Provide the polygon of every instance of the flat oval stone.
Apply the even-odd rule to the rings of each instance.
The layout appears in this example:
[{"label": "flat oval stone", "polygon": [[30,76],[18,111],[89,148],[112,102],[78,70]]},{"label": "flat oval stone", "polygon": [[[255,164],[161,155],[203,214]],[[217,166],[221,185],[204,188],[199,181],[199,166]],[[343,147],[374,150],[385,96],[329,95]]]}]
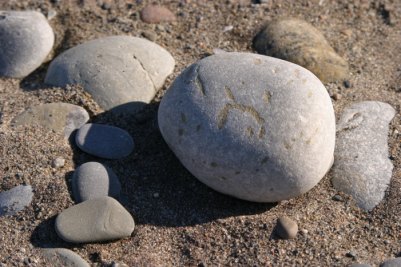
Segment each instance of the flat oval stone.
[{"label": "flat oval stone", "polygon": [[157,5],[147,5],[141,10],[140,15],[142,20],[147,23],[153,23],[168,22],[175,21],[176,19],[175,15],[168,9],[165,7]]},{"label": "flat oval stone", "polygon": [[129,237],[133,231],[135,226],[133,218],[127,210],[117,201],[113,198],[109,197],[104,197],[86,201],[71,207],[65,210],[58,215],[56,219],[55,226],[56,231],[60,238],[61,238],[67,242],[76,243],[81,243],[98,242],[114,240]]},{"label": "flat oval stone", "polygon": [[18,212],[22,210],[26,207],[30,205],[33,197],[32,187],[29,185],[25,186],[23,185],[19,185],[9,190],[0,193],[0,216],[13,215]]},{"label": "flat oval stone", "polygon": [[392,176],[393,164],[389,158],[388,145],[388,131],[389,125],[395,114],[395,109],[386,103],[374,101],[367,101],[356,103],[345,109],[337,125],[337,142],[335,152],[335,160],[332,171],[333,175],[332,182],[335,188],[348,194],[352,195],[359,207],[366,210],[370,210],[380,203],[390,182]]},{"label": "flat oval stone", "polygon": [[63,87],[69,84],[79,84],[83,86],[86,91],[90,93],[95,101],[103,108],[107,110],[130,103],[129,107],[135,112],[144,105],[152,100],[158,90],[162,87],[167,76],[171,74],[175,66],[175,62],[170,53],[158,45],[145,39],[127,36],[113,36],[90,41],[72,48],[59,55],[50,65],[44,81],[48,84]]},{"label": "flat oval stone", "polygon": [[89,120],[89,115],[85,109],[79,106],[71,104],[65,103],[50,103],[46,104],[43,104],[36,106],[30,108],[16,117],[13,121],[13,125],[39,125],[46,128],[62,134],[68,139],[74,130],[79,129],[83,125]]},{"label": "flat oval stone", "polygon": [[186,69],[174,82],[161,101],[158,113],[160,131],[166,142],[186,168],[201,181],[218,191],[242,199],[260,202],[274,202],[299,196],[314,187],[326,173],[332,164],[335,139],[335,120],[333,108],[330,98],[324,86],[311,72],[297,65],[274,58],[248,53],[222,53],[205,58]]},{"label": "flat oval stone", "polygon": [[76,253],[70,250],[63,248],[55,248],[53,249],[43,249],[42,252],[47,261],[51,266],[64,267],[87,267],[91,266]]},{"label": "flat oval stone", "polygon": [[278,218],[276,228],[276,232],[280,238],[281,237],[283,239],[291,239],[295,238],[298,232],[298,226],[296,222],[290,218],[286,216],[280,216],[282,217]]},{"label": "flat oval stone", "polygon": [[108,196],[118,199],[120,194],[121,189],[121,185],[115,173],[109,168],[97,162],[89,162],[79,166],[74,172],[72,180],[72,190],[74,198],[77,203],[92,199],[101,197]]},{"label": "flat oval stone", "polygon": [[54,44],[54,33],[43,14],[35,11],[0,11],[0,45],[1,49],[0,56],[0,76],[18,78],[22,78],[28,75],[40,66],[49,54]]},{"label": "flat oval stone", "polygon": [[262,29],[254,39],[253,46],[258,53],[279,58],[295,63],[304,67],[311,71],[320,79],[324,82],[329,82],[347,79],[349,70],[347,62],[336,53],[325,38],[321,32],[305,21],[293,18],[276,20],[268,23],[266,27]]},{"label": "flat oval stone", "polygon": [[77,133],[75,138],[77,146],[82,150],[87,153],[99,157],[109,159],[119,159],[127,156],[133,151],[134,147],[134,142],[132,138],[129,133],[122,129],[117,127],[107,125],[95,124],[86,124],[79,129]]}]

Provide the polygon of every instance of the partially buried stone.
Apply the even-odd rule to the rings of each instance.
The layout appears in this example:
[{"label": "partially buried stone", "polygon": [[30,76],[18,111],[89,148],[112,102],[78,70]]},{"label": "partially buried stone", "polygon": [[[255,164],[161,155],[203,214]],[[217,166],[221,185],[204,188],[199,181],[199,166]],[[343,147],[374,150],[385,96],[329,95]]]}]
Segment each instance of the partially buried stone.
[{"label": "partially buried stone", "polygon": [[379,267],[400,267],[401,265],[401,257],[397,258],[395,258],[393,259],[387,260],[379,265],[381,266]]},{"label": "partially buried stone", "polygon": [[291,239],[295,238],[298,232],[298,226],[296,222],[290,218],[286,216],[281,216],[277,221],[276,229],[276,234],[283,239]]},{"label": "partially buried stone", "polygon": [[120,194],[121,189],[121,185],[115,173],[109,168],[99,163],[95,162],[88,162],[78,167],[74,172],[72,180],[72,189],[75,201],[79,203],[84,201],[101,197],[108,196],[118,199]]},{"label": "partially buried stone", "polygon": [[117,127],[107,125],[95,124],[86,124],[79,129],[75,137],[76,143],[79,148],[85,152],[92,155],[103,158],[110,159],[119,159],[127,156],[133,151],[134,147],[134,142],[132,138],[129,133],[122,129]]},{"label": "partially buried stone", "polygon": [[0,216],[13,215],[18,212],[22,210],[30,204],[32,200],[33,196],[32,188],[30,185],[24,186],[25,185],[20,185],[9,190],[0,193]]},{"label": "partially buried stone", "polygon": [[129,212],[124,209],[119,202],[112,198],[108,197],[104,197],[86,201],[71,207],[65,210],[58,215],[56,219],[55,226],[56,231],[60,238],[61,238],[67,242],[78,243],[84,243],[108,241],[129,237],[133,231],[135,226],[134,221]]},{"label": "partially buried stone", "polygon": [[48,84],[63,87],[69,84],[80,84],[93,98],[102,108],[108,110],[112,109],[120,113],[134,113],[152,100],[158,90],[162,87],[167,76],[171,74],[174,68],[175,62],[170,53],[158,45],[145,39],[127,36],[112,36],[90,41],[72,48],[59,55],[50,65],[44,81]]},{"label": "partially buried stone", "polygon": [[207,57],[187,68],[174,82],[161,101],[158,113],[158,119],[160,130],[166,142],[186,168],[197,178],[217,191],[246,200],[261,202],[274,202],[299,196],[314,187],[326,173],[332,164],[335,138],[335,120],[333,107],[327,91],[320,81],[309,71],[297,65],[278,59],[250,53],[230,53],[226,52]]},{"label": "partially buried stone", "polygon": [[140,13],[141,17],[142,20],[147,23],[153,23],[168,22],[175,21],[176,19],[175,15],[168,9],[166,7],[155,5],[148,5],[142,9]]},{"label": "partially buried stone", "polygon": [[257,52],[263,54],[280,58],[295,63],[304,67],[311,71],[320,79],[324,82],[331,82],[339,80],[345,80],[348,76],[348,65],[346,61],[338,55],[330,45],[321,32],[305,21],[293,18],[283,18],[274,21],[268,22],[267,26],[263,28],[253,40],[253,45]]},{"label": "partially buried stone", "polygon": [[49,54],[54,44],[54,33],[43,14],[35,11],[0,11],[0,76],[18,78],[22,78],[28,75],[40,66]]},{"label": "partially buried stone", "polygon": [[46,128],[54,131],[64,135],[65,138],[69,138],[72,132],[80,127],[86,123],[89,119],[89,115],[85,109],[81,107],[72,104],[64,103],[50,103],[46,104],[43,104],[36,106],[30,108],[13,119],[13,124],[17,126],[20,125],[39,125]]},{"label": "partially buried stone", "polygon": [[389,105],[385,103],[373,101],[367,101],[354,104],[344,111],[337,125],[337,142],[335,152],[335,161],[333,167],[333,175],[332,182],[335,188],[353,196],[359,206],[366,210],[371,210],[382,200],[391,178],[392,174],[393,165],[389,159],[388,146],[388,133],[389,123],[395,115],[395,110]]},{"label": "partially buried stone", "polygon": [[43,256],[45,257],[46,261],[49,265],[47,266],[64,267],[89,267],[90,265],[77,254],[74,252],[70,250],[62,248],[54,248],[52,249],[43,249],[42,252]]}]

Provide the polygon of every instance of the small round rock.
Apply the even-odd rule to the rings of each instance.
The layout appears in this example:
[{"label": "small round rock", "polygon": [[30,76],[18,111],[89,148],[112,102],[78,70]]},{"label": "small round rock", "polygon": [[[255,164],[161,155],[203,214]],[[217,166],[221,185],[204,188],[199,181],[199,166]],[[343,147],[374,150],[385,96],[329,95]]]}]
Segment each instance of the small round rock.
[{"label": "small round rock", "polygon": [[75,171],[73,175],[72,182],[72,190],[75,200],[77,203],[92,199],[101,197],[108,196],[118,199],[120,194],[121,189],[121,185],[118,178],[114,172],[109,168],[97,162],[89,162],[79,166]]},{"label": "small round rock", "polygon": [[107,125],[95,124],[86,124],[79,129],[77,133],[75,138],[77,146],[82,150],[87,153],[95,156],[107,159],[118,159],[123,158],[129,155],[133,151],[134,147],[134,142],[132,138],[129,133],[122,129],[117,127]]},{"label": "small round rock", "polygon": [[296,222],[290,218],[286,216],[282,216],[277,220],[276,231],[277,235],[283,239],[292,239],[296,237],[298,230],[298,226]]},{"label": "small round rock", "polygon": [[52,49],[54,42],[54,33],[43,14],[35,11],[0,11],[0,45],[1,49],[0,58],[0,76],[16,78],[22,78],[27,76],[41,65]]},{"label": "small round rock", "polygon": [[13,215],[18,212],[22,210],[26,207],[30,205],[33,197],[32,187],[29,185],[25,186],[23,185],[19,185],[9,190],[0,193],[0,216]]},{"label": "small round rock", "polygon": [[77,267],[87,267],[91,266],[76,253],[70,250],[62,248],[55,248],[53,249],[43,249],[42,252],[46,260],[49,264],[49,266],[56,266]]},{"label": "small round rock", "polygon": [[155,5],[148,5],[142,9],[140,13],[141,18],[144,22],[149,23],[153,23],[168,22],[175,21],[176,19],[175,15],[168,9],[166,7]]},{"label": "small round rock", "polygon": [[51,166],[54,168],[60,168],[64,166],[65,164],[65,159],[61,157],[58,157],[53,160],[52,161]]}]

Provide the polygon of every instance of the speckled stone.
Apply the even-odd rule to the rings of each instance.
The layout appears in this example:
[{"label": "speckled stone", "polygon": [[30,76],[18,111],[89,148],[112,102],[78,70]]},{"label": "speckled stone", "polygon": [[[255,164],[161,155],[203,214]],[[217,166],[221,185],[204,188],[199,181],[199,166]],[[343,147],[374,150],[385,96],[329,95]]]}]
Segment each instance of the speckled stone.
[{"label": "speckled stone", "polygon": [[109,197],[104,197],[86,201],[71,207],[65,210],[58,215],[56,219],[55,226],[56,231],[60,238],[61,238],[67,242],[76,243],[84,243],[108,241],[129,237],[133,231],[135,226],[134,221],[129,212],[125,210],[121,204],[113,198]]},{"label": "speckled stone", "polygon": [[18,78],[22,78],[28,75],[40,66],[49,54],[54,44],[54,33],[43,14],[35,11],[0,11],[0,76]]},{"label": "speckled stone", "polygon": [[60,267],[90,267],[90,265],[77,254],[74,252],[70,250],[63,248],[55,248],[53,249],[43,249],[42,252],[49,266]]},{"label": "speckled stone", "polygon": [[109,159],[119,159],[127,156],[133,151],[134,147],[134,142],[132,138],[129,133],[122,129],[117,127],[107,125],[95,124],[86,124],[79,129],[77,133],[75,138],[77,146],[82,150],[87,153],[99,157]]},{"label": "speckled stone", "polygon": [[344,111],[337,125],[337,141],[335,152],[335,160],[332,171],[333,175],[332,182],[335,188],[353,196],[358,205],[365,210],[371,210],[383,199],[386,190],[391,180],[393,165],[389,158],[388,147],[388,134],[389,124],[395,114],[394,108],[385,103],[373,101],[367,101],[354,104]]},{"label": "speckled stone", "polygon": [[32,107],[20,114],[13,120],[13,124],[17,126],[20,125],[38,125],[45,128],[49,129],[64,135],[68,139],[74,130],[78,129],[86,123],[89,119],[89,115],[85,109],[79,106],[71,104],[65,103],[49,103]]},{"label": "speckled stone", "polygon": [[198,179],[219,192],[247,200],[261,202],[273,202],[296,197],[308,191],[320,181],[332,165],[335,139],[335,120],[333,107],[327,91],[320,81],[309,71],[295,64],[274,58],[250,53],[221,53],[205,58],[189,67],[177,78],[164,96],[159,107],[158,120],[161,133],[167,143],[184,166]]},{"label": "speckled stone", "polygon": [[349,75],[348,65],[346,61],[338,55],[330,45],[321,32],[305,21],[294,18],[283,18],[269,22],[254,39],[253,44],[257,52],[263,54],[283,59],[300,65],[308,69],[312,72],[324,82],[329,82],[346,79]]},{"label": "speckled stone", "polygon": [[63,87],[69,84],[80,84],[93,98],[103,109],[108,110],[112,109],[127,112],[135,112],[151,101],[158,90],[162,87],[167,76],[171,74],[174,69],[175,62],[170,53],[158,45],[145,39],[127,36],[111,36],[90,41],[72,48],[64,52],[55,59],[50,65],[44,81],[48,84]]},{"label": "speckled stone", "polygon": [[78,203],[84,201],[101,197],[108,196],[119,199],[121,189],[121,185],[118,178],[114,172],[109,168],[100,163],[96,162],[88,162],[79,166],[74,172],[72,180],[72,189],[75,201]]},{"label": "speckled stone", "polygon": [[286,216],[282,216],[277,220],[276,231],[277,235],[283,239],[291,239],[295,238],[298,232],[298,226],[296,222],[290,218]]},{"label": "speckled stone", "polygon": [[25,186],[23,185],[19,185],[9,190],[0,193],[0,216],[13,215],[18,212],[22,210],[26,207],[30,205],[33,197],[32,187],[29,185]]}]

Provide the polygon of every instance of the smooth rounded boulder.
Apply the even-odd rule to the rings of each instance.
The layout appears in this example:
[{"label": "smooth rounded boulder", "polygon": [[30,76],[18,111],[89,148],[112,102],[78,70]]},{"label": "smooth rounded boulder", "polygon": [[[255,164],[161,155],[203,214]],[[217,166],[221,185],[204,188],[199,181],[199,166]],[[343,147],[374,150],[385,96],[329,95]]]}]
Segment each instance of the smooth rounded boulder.
[{"label": "smooth rounded boulder", "polygon": [[116,200],[110,197],[104,197],[86,201],[66,209],[57,216],[55,224],[55,228],[58,236],[67,242],[76,243],[84,243],[108,241],[129,237],[133,231],[135,226],[134,220],[128,211]]},{"label": "smooth rounded boulder", "polygon": [[16,78],[22,78],[27,76],[42,64],[52,49],[54,42],[54,34],[52,29],[44,15],[35,11],[0,11],[0,76]]},{"label": "smooth rounded boulder", "polygon": [[129,111],[135,112],[153,99],[157,91],[162,87],[167,76],[171,74],[175,65],[175,61],[168,51],[156,44],[145,39],[127,36],[112,36],[89,41],[72,48],[64,52],[55,59],[50,65],[45,80],[46,83],[55,86],[64,87],[69,84],[80,84],[93,98],[103,109],[107,110],[111,109]]},{"label": "smooth rounded boulder", "polygon": [[282,18],[270,22],[257,34],[253,41],[253,46],[258,53],[275,57],[292,62],[304,67],[312,72],[324,82],[332,82],[347,79],[349,70],[347,62],[335,52],[321,32],[306,21],[294,18]]},{"label": "smooth rounded boulder", "polygon": [[52,265],[50,266],[65,267],[89,267],[91,266],[76,253],[70,250],[63,248],[50,248],[48,249],[44,249],[43,248],[42,253],[45,258],[47,262],[45,262]]},{"label": "smooth rounded boulder", "polygon": [[221,53],[203,59],[184,70],[174,82],[161,101],[158,113],[159,125],[163,138],[184,166],[198,179],[215,190],[241,199],[258,202],[275,202],[299,196],[314,187],[324,176],[332,165],[335,139],[335,119],[333,107],[329,96],[325,88],[318,78],[309,71],[297,65],[275,58],[249,53]]}]

